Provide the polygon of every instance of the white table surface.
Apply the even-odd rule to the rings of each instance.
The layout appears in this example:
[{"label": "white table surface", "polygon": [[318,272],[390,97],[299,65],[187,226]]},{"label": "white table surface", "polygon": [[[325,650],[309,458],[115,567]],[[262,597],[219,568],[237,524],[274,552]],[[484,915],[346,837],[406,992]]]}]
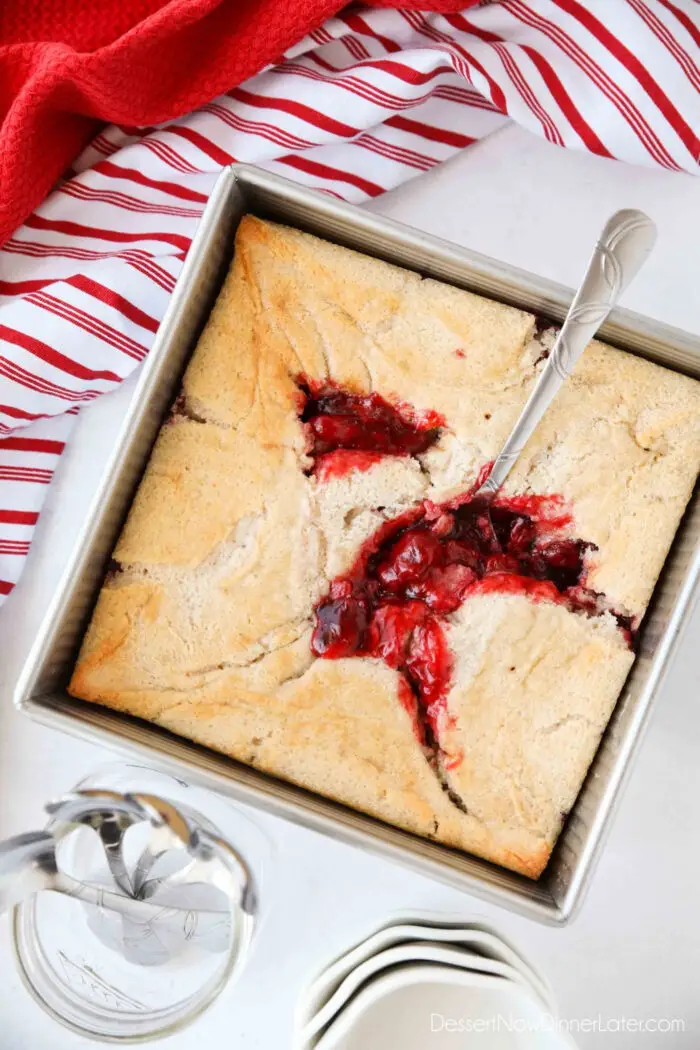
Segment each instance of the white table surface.
[{"label": "white table surface", "polygon": [[[583,911],[569,928],[553,929],[513,915],[354,849],[264,815],[259,818],[278,844],[281,861],[275,902],[245,975],[194,1026],[169,1040],[173,1050],[245,1046],[276,1050],[289,1046],[293,1004],[307,977],[328,958],[378,924],[390,911],[422,907],[485,915],[525,949],[550,976],[565,1018],[585,1018],[608,1027],[576,1037],[581,1048],[691,1048],[700,1041],[700,917],[697,869],[700,858],[700,760],[700,660],[697,649],[700,615],[694,616],[666,684]],[[654,255],[623,301],[629,307],[700,335],[700,179],[633,167],[552,147],[515,128],[506,128],[441,168],[372,203],[375,210],[573,286],[579,278],[593,238],[607,216],[619,206],[641,206],[656,220],[661,234]],[[42,824],[42,801],[71,787],[81,776],[115,756],[108,751],[34,725],[10,707],[12,686],[97,481],[132,388],[129,382],[85,411],[49,495],[24,577],[0,614],[0,837]],[[95,1045],[56,1025],[31,1001],[11,967],[7,919],[0,921],[0,1050],[70,1050]],[[622,1018],[682,1019],[685,1034],[614,1033]]]}]

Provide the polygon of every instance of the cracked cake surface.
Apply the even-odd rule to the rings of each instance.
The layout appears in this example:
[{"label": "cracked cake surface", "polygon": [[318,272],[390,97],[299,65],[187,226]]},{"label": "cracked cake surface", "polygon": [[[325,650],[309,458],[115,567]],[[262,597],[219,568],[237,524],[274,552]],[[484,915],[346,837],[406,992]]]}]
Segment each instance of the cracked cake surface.
[{"label": "cracked cake surface", "polygon": [[531,315],[286,228],[247,216],[238,227],[233,264],[183,380],[181,393],[161,431],[117,546],[70,684],[71,694],[151,720],[185,737],[397,825],[535,877],[544,869],[633,661],[631,639],[642,618],[700,466],[700,383],[595,341],[589,346],[508,477],[492,520],[484,523],[470,506],[469,493],[502,444],[532,388],[554,336]]}]

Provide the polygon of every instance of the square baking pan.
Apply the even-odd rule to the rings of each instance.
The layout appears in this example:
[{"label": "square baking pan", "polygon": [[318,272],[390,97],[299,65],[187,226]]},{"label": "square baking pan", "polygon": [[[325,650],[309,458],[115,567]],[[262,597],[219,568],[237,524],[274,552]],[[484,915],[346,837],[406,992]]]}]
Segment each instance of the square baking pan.
[{"label": "square baking pan", "polygon": [[[182,374],[231,261],[236,226],[245,213],[276,220],[440,280],[534,312],[554,322],[562,321],[573,294],[566,288],[310,190],[254,167],[237,165],[223,171],[210,198],[152,350],[144,366],[112,454],[78,540],[16,687],[15,704],[41,723],[135,754],[146,762],[231,797],[378,854],[481,897],[551,924],[566,924],[582,900],[655,697],[698,593],[700,505],[697,490],[680,526],[640,633],[638,655],[580,794],[570,814],[549,865],[539,881],[532,881],[462,852],[410,834],[180,738],[144,721],[69,697],[66,686],[109,559],[159,429],[177,393]],[[614,310],[600,334],[609,343],[700,379],[700,348],[687,334],[623,310]]]}]

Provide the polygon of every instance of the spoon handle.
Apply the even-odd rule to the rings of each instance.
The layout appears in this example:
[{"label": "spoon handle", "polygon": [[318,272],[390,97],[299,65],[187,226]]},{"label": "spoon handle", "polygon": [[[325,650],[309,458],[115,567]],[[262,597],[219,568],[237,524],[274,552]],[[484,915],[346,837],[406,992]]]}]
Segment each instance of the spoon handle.
[{"label": "spoon handle", "polygon": [[49,832],[41,831],[21,834],[0,842],[0,915],[9,910],[15,903],[50,885],[56,873],[55,841]]},{"label": "spoon handle", "polygon": [[656,227],[650,218],[639,210],[625,209],[614,214],[607,222],[596,245],[587,269],[544,368],[519,418],[494,463],[489,476],[478,491],[476,497],[491,499],[501,487],[520,453],[563,383],[571,373],[578,359],[624,290],[637,273],[653,246],[656,238]]}]

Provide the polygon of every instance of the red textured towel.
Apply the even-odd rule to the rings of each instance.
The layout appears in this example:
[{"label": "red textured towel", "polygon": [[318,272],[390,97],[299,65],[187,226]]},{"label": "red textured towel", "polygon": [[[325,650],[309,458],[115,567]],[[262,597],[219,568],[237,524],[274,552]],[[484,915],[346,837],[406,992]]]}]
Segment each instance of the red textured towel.
[{"label": "red textured towel", "polygon": [[[159,123],[190,111],[250,77],[343,6],[341,0],[73,0],[53,0],[52,4],[31,0],[11,0],[0,9],[0,117],[2,121],[0,168],[0,244],[44,197],[75,156],[94,135],[100,122],[142,126]],[[435,0],[419,5],[426,9],[448,11],[468,7],[477,0]],[[380,0],[379,6],[410,6],[400,0]]]}]

